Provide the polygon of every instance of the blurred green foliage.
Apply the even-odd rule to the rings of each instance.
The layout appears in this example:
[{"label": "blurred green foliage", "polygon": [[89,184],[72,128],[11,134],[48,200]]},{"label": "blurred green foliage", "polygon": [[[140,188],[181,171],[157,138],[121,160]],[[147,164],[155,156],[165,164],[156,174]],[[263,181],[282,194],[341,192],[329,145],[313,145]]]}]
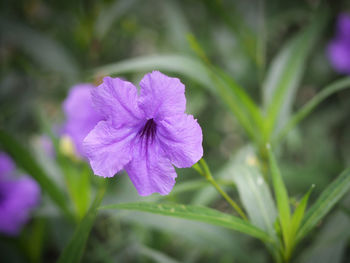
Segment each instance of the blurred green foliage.
[{"label": "blurred green foliage", "polygon": [[[213,175],[235,200],[241,200],[252,220],[268,229],[271,217],[260,223],[253,211],[261,214],[267,209],[273,214],[276,210],[267,191],[257,198],[244,191],[244,184],[237,177],[237,162],[240,166],[247,160],[244,154],[253,148],[263,166],[268,164],[265,143],[273,140],[294,113],[332,83],[343,77],[336,74],[327,60],[325,48],[335,29],[334,23],[338,13],[350,10],[350,3],[346,0],[335,1],[307,0],[289,1],[267,0],[242,1],[216,0],[164,0],[75,1],[5,0],[0,2],[0,128],[13,136],[23,149],[16,160],[19,166],[43,182],[42,187],[48,192],[33,219],[17,239],[0,236],[0,253],[5,262],[49,262],[56,261],[73,234],[77,222],[81,222],[102,181],[92,176],[86,164],[60,155],[58,139],[53,135],[64,120],[61,104],[71,86],[80,82],[100,83],[104,74],[118,75],[136,83],[144,73],[156,68],[185,82],[188,112],[195,115],[203,130],[205,157],[212,169]],[[98,214],[82,257],[82,262],[271,262],[272,258],[259,242],[241,234],[211,225],[174,218],[129,211],[112,212],[108,210]],[[312,184],[316,185],[308,203],[312,203],[333,179],[350,164],[350,91],[346,90],[330,95],[276,145],[279,164],[289,194],[296,201],[289,204],[293,209]],[[231,214],[231,209],[218,194],[191,169],[181,169],[173,192],[167,197],[154,196],[139,198],[125,173],[109,180],[103,203],[107,205],[122,202],[155,201],[163,200],[193,205],[202,204]],[[332,212],[322,223],[319,231],[315,231],[298,246],[295,261],[304,262],[347,262],[350,258],[350,246],[348,230],[350,226],[348,196]],[[45,155],[34,137],[43,134],[51,135],[56,149],[56,162]],[[256,198],[264,200],[265,209],[254,206]],[[263,177],[266,170],[261,174],[251,173],[250,176]],[[95,213],[91,207],[87,216]],[[246,172],[244,164],[240,173]],[[64,216],[60,209],[70,216]],[[280,87],[281,92],[274,93]]]}]

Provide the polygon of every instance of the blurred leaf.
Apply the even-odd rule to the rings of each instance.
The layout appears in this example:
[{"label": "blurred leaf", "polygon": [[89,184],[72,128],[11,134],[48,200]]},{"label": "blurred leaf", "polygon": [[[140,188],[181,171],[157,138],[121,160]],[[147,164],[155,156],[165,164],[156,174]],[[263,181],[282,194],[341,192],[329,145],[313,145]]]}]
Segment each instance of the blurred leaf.
[{"label": "blurred leaf", "polygon": [[327,18],[324,12],[319,12],[314,18],[312,23],[308,27],[287,43],[274,60],[269,70],[268,71],[266,79],[263,85],[263,97],[264,105],[267,115],[266,131],[267,141],[271,136],[275,129],[279,130],[285,123],[288,119],[294,100],[297,89],[300,85],[302,75],[305,71],[306,61],[308,55],[313,45],[317,39],[327,19]]},{"label": "blurred leaf", "polygon": [[101,39],[106,35],[113,24],[114,23],[124,15],[128,13],[131,8],[138,2],[141,2],[138,0],[116,0],[111,4],[106,5],[101,11],[100,11],[95,24],[95,33],[99,39]]},{"label": "blurred leaf", "polygon": [[308,200],[314,186],[312,186],[309,191],[305,194],[296,208],[293,214],[291,222],[291,228],[290,232],[291,238],[293,241],[298,230],[304,216],[305,210],[307,206]]},{"label": "blurred leaf", "polygon": [[267,184],[257,167],[257,159],[255,155],[247,156],[246,163],[235,166],[235,168],[232,172],[233,179],[237,186],[238,192],[243,205],[249,216],[250,221],[255,225],[269,233],[271,236],[275,235],[274,225],[277,215],[276,207]]},{"label": "blurred leaf", "polygon": [[348,217],[344,214],[338,211],[331,216],[324,227],[321,229],[308,248],[302,253],[298,262],[305,263],[339,263],[346,262],[346,255],[348,240],[350,236],[350,231],[346,231],[350,228],[350,221]]},{"label": "blurred leaf", "polygon": [[139,253],[148,258],[151,259],[152,262],[167,263],[177,263],[180,262],[176,260],[163,253],[162,251],[157,251],[159,250],[152,249],[143,245],[138,245],[138,249]]},{"label": "blurred leaf", "polygon": [[67,206],[67,202],[62,190],[58,188],[56,184],[47,176],[43,170],[29,152],[19,143],[10,135],[0,129],[0,145],[14,160],[18,166],[19,166],[36,180],[39,184],[42,190],[45,191],[63,212],[67,217],[71,218],[71,214]]},{"label": "blurred leaf", "polygon": [[299,231],[297,235],[297,240],[301,239],[315,227],[319,222],[334,206],[344,195],[350,188],[350,169],[348,168],[339,175],[337,179],[330,184],[322,193],[314,205],[310,208],[306,214]]},{"label": "blurred leaf", "polygon": [[248,95],[235,81],[235,80],[219,68],[212,65],[209,59],[206,55],[204,51],[196,39],[193,35],[189,35],[188,38],[192,48],[203,62],[206,66],[205,69],[212,82],[214,86],[221,98],[226,104],[235,116],[248,135],[250,136],[252,140],[259,141],[258,133],[256,133],[257,129],[262,129],[262,116],[260,113],[260,111],[256,105]]},{"label": "blurred leaf", "polygon": [[75,208],[75,212],[76,218],[79,222],[83,218],[89,207],[90,203],[91,191],[90,178],[92,175],[89,168],[86,164],[82,162],[78,163],[72,161],[59,154],[58,158],[60,165],[61,170],[62,170],[71,200],[72,200]]},{"label": "blurred leaf", "polygon": [[102,186],[96,196],[94,201],[89,210],[85,216],[77,227],[71,240],[64,249],[59,258],[58,263],[79,263],[83,254],[88,237],[95,220],[98,211],[97,209],[101,202],[104,196],[105,188]]},{"label": "blurred leaf", "polygon": [[4,19],[0,19],[0,31],[4,39],[13,45],[22,49],[26,53],[31,56],[34,61],[38,63],[43,67],[43,71],[53,71],[61,73],[72,82],[76,81],[78,73],[78,68],[76,63],[73,58],[72,54],[70,54],[59,43],[45,35],[17,22]]},{"label": "blurred leaf", "polygon": [[197,206],[189,206],[177,204],[161,204],[146,202],[141,202],[137,203],[123,203],[104,206],[100,207],[102,209],[122,209],[148,212],[168,216],[178,217],[186,219],[199,221],[232,229],[252,236],[262,240],[266,242],[272,242],[272,240],[267,233],[259,229],[247,222],[237,217],[226,214],[209,208]]},{"label": "blurred leaf", "polygon": [[335,82],[326,86],[322,91],[317,94],[308,102],[296,113],[290,118],[288,122],[283,128],[276,138],[277,143],[280,140],[292,129],[309,114],[310,114],[312,110],[316,107],[323,101],[331,95],[337,92],[347,88],[350,88],[350,79],[349,77],[345,77],[345,78],[338,80]]},{"label": "blurred leaf", "polygon": [[[219,68],[216,68],[217,74],[224,80],[237,98],[235,99],[235,103],[239,105],[241,109],[246,111],[246,113],[245,113],[249,119],[249,121],[254,123],[254,127],[261,129],[263,128],[263,118],[260,110],[257,105],[251,98],[244,90],[244,89],[237,84],[234,79]],[[256,129],[255,132],[256,134]]]},{"label": "blurred leaf", "polygon": [[213,86],[211,85],[211,81],[207,74],[206,70],[202,63],[195,59],[185,56],[171,54],[173,55],[155,55],[132,58],[98,68],[94,70],[96,77],[107,76],[114,76],[119,75],[124,73],[137,72],[149,71],[154,70],[163,70],[172,72],[183,75],[188,77],[207,88],[213,91]]},{"label": "blurred leaf", "polygon": [[275,196],[277,203],[278,213],[284,240],[287,251],[291,247],[290,240],[290,229],[291,216],[289,204],[289,200],[287,190],[284,183],[278,166],[274,155],[269,145],[267,147],[269,159],[271,174]]}]

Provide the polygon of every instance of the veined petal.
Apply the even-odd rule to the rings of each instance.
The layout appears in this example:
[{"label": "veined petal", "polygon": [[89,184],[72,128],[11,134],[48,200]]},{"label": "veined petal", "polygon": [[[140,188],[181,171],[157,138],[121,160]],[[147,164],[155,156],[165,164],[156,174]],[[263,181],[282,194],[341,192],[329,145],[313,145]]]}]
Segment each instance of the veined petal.
[{"label": "veined petal", "polygon": [[106,121],[101,121],[96,126],[87,136],[84,141],[84,148],[86,155],[95,174],[104,177],[112,177],[124,167],[131,159],[132,145],[132,141],[135,136],[135,132],[133,128],[123,127],[116,129],[111,127],[110,123]]},{"label": "veined petal", "polygon": [[135,144],[132,161],[126,165],[125,169],[138,192],[142,196],[146,196],[156,192],[162,195],[167,195],[174,186],[177,175],[174,168],[171,164],[170,160],[166,157],[163,151],[155,141],[151,143],[141,140]]},{"label": "veined petal", "polygon": [[158,71],[154,71],[151,73],[149,73],[144,76],[140,83],[141,90],[140,91],[139,107],[143,110],[145,114],[147,119],[161,120],[168,116],[184,113],[186,108],[185,87],[178,78],[172,78],[165,75]]},{"label": "veined petal", "polygon": [[190,167],[200,160],[203,155],[202,140],[202,132],[201,128],[198,123],[193,117],[192,115],[183,114],[177,115],[159,122],[157,128],[157,137],[162,148],[167,156],[176,167],[181,168]]},{"label": "veined petal", "polygon": [[138,107],[137,100],[138,96],[137,92],[137,88],[131,83],[118,78],[105,77],[102,84],[100,85],[92,91],[92,99],[95,106],[98,111],[107,119],[111,120],[113,124],[113,127],[117,128],[126,125],[131,126],[138,122],[142,117],[142,112]]}]

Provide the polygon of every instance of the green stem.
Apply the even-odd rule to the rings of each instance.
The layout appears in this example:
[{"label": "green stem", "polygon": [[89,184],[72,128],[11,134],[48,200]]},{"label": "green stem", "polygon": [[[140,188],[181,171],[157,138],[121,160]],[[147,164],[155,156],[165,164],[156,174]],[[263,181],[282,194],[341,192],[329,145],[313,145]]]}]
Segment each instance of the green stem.
[{"label": "green stem", "polygon": [[[231,199],[228,195],[220,186],[215,180],[212,176],[212,175],[208,166],[204,159],[202,159],[199,161],[203,168],[203,169],[200,170],[196,168],[195,169],[208,180],[222,196],[233,208],[244,220],[248,220],[245,214],[235,201]],[[204,168],[204,172],[203,170]]]}]

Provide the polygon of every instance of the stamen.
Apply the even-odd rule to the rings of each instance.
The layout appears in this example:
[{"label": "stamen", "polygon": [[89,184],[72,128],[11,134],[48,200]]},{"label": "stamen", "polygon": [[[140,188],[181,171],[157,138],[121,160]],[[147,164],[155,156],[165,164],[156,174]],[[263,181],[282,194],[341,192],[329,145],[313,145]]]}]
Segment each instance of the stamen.
[{"label": "stamen", "polygon": [[151,138],[153,142],[156,132],[156,126],[157,126],[153,119],[149,119],[146,123],[145,126],[141,129],[139,133],[141,138],[146,137],[147,142],[150,138]]}]

